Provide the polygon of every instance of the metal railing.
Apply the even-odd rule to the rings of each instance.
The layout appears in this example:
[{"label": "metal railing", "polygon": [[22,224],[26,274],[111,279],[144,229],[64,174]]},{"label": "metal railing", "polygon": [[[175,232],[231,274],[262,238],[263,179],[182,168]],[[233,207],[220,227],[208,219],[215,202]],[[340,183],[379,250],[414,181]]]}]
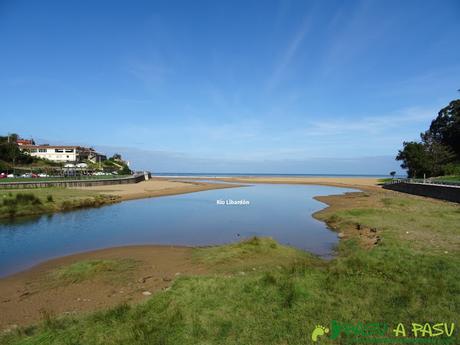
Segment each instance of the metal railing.
[{"label": "metal railing", "polygon": [[32,178],[28,181],[6,182],[0,184],[0,189],[10,189],[33,188],[56,187],[74,187],[95,186],[136,183],[149,179],[151,175],[149,172],[136,172],[135,174],[128,176],[108,178],[98,179],[72,179],[72,178],[48,181],[40,181]]},{"label": "metal railing", "polygon": [[424,179],[416,178],[395,178],[390,181],[386,181],[385,184],[409,183],[416,184],[437,185],[449,186],[460,187],[460,182],[453,181],[439,180],[431,178]]}]

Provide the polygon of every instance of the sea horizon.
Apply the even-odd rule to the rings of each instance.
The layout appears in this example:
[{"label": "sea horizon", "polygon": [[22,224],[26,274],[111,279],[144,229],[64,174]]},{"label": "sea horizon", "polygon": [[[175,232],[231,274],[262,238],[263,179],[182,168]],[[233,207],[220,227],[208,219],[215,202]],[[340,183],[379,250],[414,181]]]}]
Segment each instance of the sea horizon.
[{"label": "sea horizon", "polygon": [[[373,178],[386,178],[391,176],[388,174],[332,174],[334,173],[326,174],[311,174],[289,173],[290,174],[282,173],[254,173],[250,172],[242,173],[226,173],[204,172],[187,172],[183,173],[175,172],[152,172],[152,176],[176,177],[175,176],[181,177],[185,177],[189,176],[194,177],[241,177],[252,176],[275,177],[353,177],[360,178],[358,177]],[[406,176],[400,175],[395,175],[395,177],[404,177]]]}]

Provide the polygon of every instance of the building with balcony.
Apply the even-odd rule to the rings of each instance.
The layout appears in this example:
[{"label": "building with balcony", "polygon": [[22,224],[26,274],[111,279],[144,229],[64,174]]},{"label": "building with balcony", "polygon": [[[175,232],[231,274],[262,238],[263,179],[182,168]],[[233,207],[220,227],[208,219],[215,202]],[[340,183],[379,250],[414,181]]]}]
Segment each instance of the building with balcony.
[{"label": "building with balcony", "polygon": [[94,149],[77,146],[48,145],[29,145],[23,144],[18,146],[21,151],[34,157],[45,159],[56,162],[70,162],[74,163],[87,160],[91,162],[96,163],[106,160],[106,156],[98,153]]},{"label": "building with balcony", "polygon": [[35,145],[19,145],[20,150],[35,157],[46,159],[57,162],[76,162],[80,160],[80,152],[81,148],[78,146],[69,146]]}]

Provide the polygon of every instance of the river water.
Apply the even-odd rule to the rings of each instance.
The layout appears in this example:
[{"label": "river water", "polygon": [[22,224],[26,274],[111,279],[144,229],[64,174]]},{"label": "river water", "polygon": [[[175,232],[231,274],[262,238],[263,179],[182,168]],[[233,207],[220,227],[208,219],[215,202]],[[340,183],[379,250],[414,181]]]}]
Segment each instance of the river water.
[{"label": "river water", "polygon": [[[178,195],[128,201],[108,206],[47,215],[30,220],[14,221],[0,224],[0,276],[6,276],[52,258],[75,253],[109,247],[140,244],[191,245],[191,246],[221,244],[235,241],[251,236],[270,236],[281,243],[294,246],[326,258],[331,256],[338,239],[336,233],[328,229],[324,223],[313,218],[312,214],[326,206],[312,198],[318,195],[339,194],[353,190],[343,188],[308,185],[282,185],[256,184],[248,186],[207,191]],[[241,206],[230,202],[243,200]]]}]

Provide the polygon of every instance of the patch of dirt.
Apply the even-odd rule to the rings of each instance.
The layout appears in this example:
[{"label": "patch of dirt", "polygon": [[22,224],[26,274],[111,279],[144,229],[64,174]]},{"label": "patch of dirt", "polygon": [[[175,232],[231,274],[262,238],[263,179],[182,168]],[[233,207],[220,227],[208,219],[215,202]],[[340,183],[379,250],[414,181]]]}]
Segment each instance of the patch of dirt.
[{"label": "patch of dirt", "polygon": [[[152,294],[170,286],[176,277],[183,275],[194,275],[207,273],[206,268],[192,262],[192,248],[186,247],[156,246],[131,246],[127,247],[112,248],[58,258],[39,265],[31,269],[0,280],[0,330],[33,324],[41,320],[43,314],[52,315],[73,314],[98,310],[114,306],[123,303],[134,303],[146,300]],[[58,268],[83,260],[94,260],[96,259],[114,260],[123,259],[132,259],[138,263],[133,269],[119,274],[111,279],[106,279],[111,275],[101,275],[88,280],[77,283],[65,284],[54,284],[50,279],[52,272]]]},{"label": "patch of dirt", "polygon": [[375,228],[371,228],[359,223],[351,224],[341,223],[339,229],[338,224],[339,220],[335,220],[334,217],[328,217],[328,215],[340,210],[357,208],[362,207],[380,207],[379,199],[376,195],[384,194],[388,192],[382,189],[366,188],[361,187],[363,192],[346,193],[341,195],[319,196],[314,198],[330,206],[314,214],[313,216],[318,219],[326,222],[331,229],[338,231],[339,238],[344,239],[348,239],[352,238],[357,239],[363,248],[370,249],[381,242],[382,240],[379,229]]}]

